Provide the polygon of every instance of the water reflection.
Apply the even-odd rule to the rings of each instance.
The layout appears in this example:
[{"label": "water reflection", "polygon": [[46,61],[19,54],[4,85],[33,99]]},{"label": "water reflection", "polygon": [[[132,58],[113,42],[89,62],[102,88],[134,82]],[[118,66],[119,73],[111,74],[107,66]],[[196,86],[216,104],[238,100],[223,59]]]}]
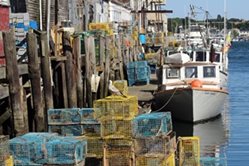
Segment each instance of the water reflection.
[{"label": "water reflection", "polygon": [[226,162],[226,149],[228,141],[229,133],[229,121],[227,105],[225,105],[226,108],[224,112],[223,110],[223,115],[213,120],[204,123],[196,124],[195,125],[187,123],[179,122],[174,122],[174,129],[176,132],[177,137],[180,136],[199,136],[201,145],[200,146],[201,156],[203,160],[202,165],[227,165]]}]

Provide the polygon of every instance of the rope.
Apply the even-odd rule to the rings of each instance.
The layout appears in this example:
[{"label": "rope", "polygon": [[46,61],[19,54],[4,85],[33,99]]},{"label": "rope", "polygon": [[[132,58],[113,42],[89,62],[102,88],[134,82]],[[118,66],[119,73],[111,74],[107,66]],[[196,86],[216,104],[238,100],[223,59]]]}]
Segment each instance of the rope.
[{"label": "rope", "polygon": [[175,88],[174,91],[171,96],[168,100],[169,101],[165,102],[165,104],[160,108],[152,112],[160,112],[163,108],[167,106],[172,99],[175,94],[177,90],[177,88]]}]

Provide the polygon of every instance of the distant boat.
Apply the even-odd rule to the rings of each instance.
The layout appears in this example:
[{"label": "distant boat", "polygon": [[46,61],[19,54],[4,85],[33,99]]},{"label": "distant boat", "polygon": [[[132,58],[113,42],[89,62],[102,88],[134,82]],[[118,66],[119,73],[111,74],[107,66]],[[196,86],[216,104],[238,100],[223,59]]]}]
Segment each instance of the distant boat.
[{"label": "distant boat", "polygon": [[[193,55],[194,59],[191,59],[189,55],[181,52],[179,53],[175,53],[167,57],[166,58],[166,64],[162,66],[161,70],[161,88],[154,95],[154,101],[152,105],[152,112],[169,111],[172,113],[172,117],[175,119],[188,122],[195,123],[213,118],[220,115],[223,105],[228,93],[224,86],[222,82],[226,79],[226,75],[220,69],[220,64],[216,63],[212,63],[209,61],[211,54],[203,54],[202,61],[196,61],[198,56],[195,54]],[[223,57],[218,57],[221,59]]]}]

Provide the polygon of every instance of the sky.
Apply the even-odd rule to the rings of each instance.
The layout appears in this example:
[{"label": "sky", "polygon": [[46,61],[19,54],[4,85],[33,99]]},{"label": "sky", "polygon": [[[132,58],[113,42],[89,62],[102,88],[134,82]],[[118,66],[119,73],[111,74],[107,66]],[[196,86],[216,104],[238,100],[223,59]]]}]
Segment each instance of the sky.
[{"label": "sky", "polygon": [[[169,10],[173,10],[173,14],[168,14],[168,17],[172,18],[173,17],[186,17],[188,12],[190,11],[190,4],[202,9],[205,10],[209,11],[210,15],[209,17],[212,18],[217,18],[218,13],[219,14],[224,17],[224,2],[225,0],[166,0],[166,9]],[[249,0],[226,0],[227,11],[227,17],[230,18],[236,18],[249,20]],[[204,19],[205,18],[204,13],[203,13],[199,10],[196,9],[197,12],[201,12],[197,15],[200,19]]]}]

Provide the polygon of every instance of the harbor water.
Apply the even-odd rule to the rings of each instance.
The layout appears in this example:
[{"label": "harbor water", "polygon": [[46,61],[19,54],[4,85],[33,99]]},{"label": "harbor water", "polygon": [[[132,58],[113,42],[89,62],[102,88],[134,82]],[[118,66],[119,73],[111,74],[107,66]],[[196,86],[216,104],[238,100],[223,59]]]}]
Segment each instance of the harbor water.
[{"label": "harbor water", "polygon": [[249,116],[249,83],[249,42],[239,42],[237,43],[233,43],[233,45],[229,55],[230,62],[229,79],[229,89],[230,93],[229,104],[229,125],[230,131],[229,138],[226,151],[227,155],[227,161],[228,165],[235,166],[244,166],[249,165],[249,157],[248,159],[249,153],[249,122],[248,124]]},{"label": "harbor water", "polygon": [[237,42],[232,44],[229,54],[229,75],[228,84],[229,96],[224,104],[223,112],[222,116],[218,118],[205,123],[193,125],[183,123],[175,122],[174,128],[178,136],[190,136],[194,135],[200,137],[201,147],[201,155],[204,161],[202,165],[237,166],[245,166],[249,165],[249,96],[249,50],[249,42]]}]

